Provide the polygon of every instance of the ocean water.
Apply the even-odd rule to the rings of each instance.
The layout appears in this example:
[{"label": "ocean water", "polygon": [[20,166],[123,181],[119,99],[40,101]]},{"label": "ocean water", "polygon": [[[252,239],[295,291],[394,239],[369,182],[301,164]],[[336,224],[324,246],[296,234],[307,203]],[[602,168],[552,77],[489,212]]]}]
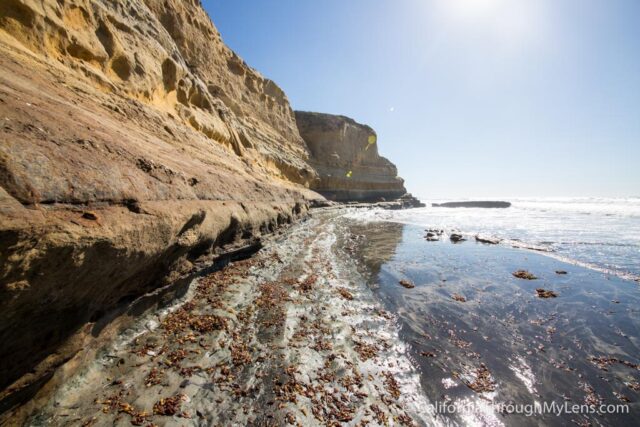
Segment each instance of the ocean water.
[{"label": "ocean water", "polygon": [[448,208],[431,207],[431,203],[440,203],[449,200],[423,200],[429,207],[398,211],[369,210],[350,213],[351,217],[371,221],[388,221],[450,231],[454,229],[471,238],[478,233],[504,239],[503,245],[524,246],[544,251],[550,256],[604,272],[632,279],[640,279],[640,198],[536,198],[498,199],[492,200],[509,200],[513,205],[506,209]]},{"label": "ocean water", "polygon": [[[407,354],[419,373],[421,391],[432,406],[434,425],[485,426],[613,426],[640,425],[640,286],[634,279],[638,273],[638,202],[575,200],[516,201],[514,208],[504,210],[423,208],[404,211],[349,209],[335,220],[345,229],[337,247],[345,247],[375,296],[396,319]],[[469,240],[454,244],[446,235],[439,241],[431,242],[424,240],[425,228],[456,229],[469,236]],[[477,232],[506,239],[500,245],[481,244],[472,238]],[[511,274],[523,268],[536,275],[536,280],[522,280]],[[555,292],[555,298],[539,298],[536,292],[538,288]],[[408,289],[399,284],[406,279],[415,286]],[[525,413],[508,413],[515,408]]]}]

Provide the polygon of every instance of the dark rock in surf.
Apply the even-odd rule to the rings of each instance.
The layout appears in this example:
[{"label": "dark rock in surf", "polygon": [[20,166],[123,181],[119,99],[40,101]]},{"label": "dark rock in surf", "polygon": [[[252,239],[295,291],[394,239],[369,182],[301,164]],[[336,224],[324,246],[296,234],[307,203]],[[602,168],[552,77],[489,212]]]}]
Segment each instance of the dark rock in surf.
[{"label": "dark rock in surf", "polygon": [[450,235],[450,239],[453,243],[457,243],[462,242],[467,240],[462,235],[457,233],[454,233]]},{"label": "dark rock in surf", "polygon": [[411,281],[404,279],[403,279],[399,281],[399,283],[400,285],[408,289],[416,288],[415,287],[415,286]]},{"label": "dark rock in surf", "polygon": [[491,236],[476,235],[475,238],[476,241],[482,243],[495,245],[500,243],[501,239],[490,237]]},{"label": "dark rock in surf", "polygon": [[410,193],[406,193],[398,200],[403,204],[403,208],[413,208],[426,207],[426,204],[422,202],[417,198]]},{"label": "dark rock in surf", "polygon": [[460,202],[447,202],[438,204],[436,203],[432,203],[432,207],[436,207],[459,208],[461,207],[466,208],[507,208],[511,206],[511,202],[497,201],[464,201]]},{"label": "dark rock in surf", "polygon": [[536,295],[540,298],[545,298],[543,299],[550,298],[556,298],[558,295],[554,291],[542,289],[543,288],[540,288],[536,289]]},{"label": "dark rock in surf", "polygon": [[529,272],[525,270],[516,270],[518,271],[512,273],[513,276],[520,279],[529,280],[536,280],[537,278],[536,276]]},{"label": "dark rock in surf", "polygon": [[309,208],[322,208],[329,207],[337,205],[337,203],[329,200],[318,198],[310,200],[309,201]]}]

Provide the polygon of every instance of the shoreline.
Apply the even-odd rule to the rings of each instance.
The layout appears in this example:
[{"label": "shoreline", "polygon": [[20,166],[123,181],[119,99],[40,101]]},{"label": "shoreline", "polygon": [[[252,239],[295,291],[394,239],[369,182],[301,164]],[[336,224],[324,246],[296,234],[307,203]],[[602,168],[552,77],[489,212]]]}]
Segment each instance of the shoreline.
[{"label": "shoreline", "polygon": [[[393,318],[372,299],[363,281],[354,283],[351,275],[348,280],[336,262],[335,231],[324,229],[323,216],[332,216],[331,212],[320,213],[273,238],[257,255],[197,280],[191,298],[174,309],[143,320],[140,335],[125,335],[131,340],[101,351],[102,357],[90,362],[65,384],[40,411],[27,418],[32,425],[50,424],[67,425],[75,422],[102,423],[119,419],[145,422],[165,422],[171,418],[159,414],[158,399],[171,399],[181,409],[170,416],[182,423],[284,423],[296,420],[303,424],[356,422],[367,419],[375,424],[389,418],[402,425],[426,424],[418,410],[426,402],[415,402],[422,395],[414,389],[417,378],[410,361],[404,357],[404,347],[394,331]],[[199,326],[198,320],[207,319],[216,324],[210,328]],[[396,361],[389,365],[384,360]]]},{"label": "shoreline", "polygon": [[[609,296],[621,279],[604,280],[601,274],[538,254],[498,245],[423,241],[420,228],[397,223],[352,221],[342,209],[314,209],[310,217],[267,238],[258,253],[193,281],[187,295],[169,307],[147,315],[93,358],[84,358],[80,369],[65,378],[62,388],[22,413],[30,425],[104,424],[117,421],[135,425],[152,423],[274,425],[331,425],[384,424],[384,419],[397,425],[445,425],[451,422],[476,422],[510,426],[527,424],[527,417],[497,413],[513,394],[518,405],[532,399],[549,399],[547,374],[567,388],[565,376],[585,370],[584,387],[569,392],[575,403],[597,399],[608,404],[617,400],[597,377],[602,374],[586,354],[560,357],[564,347],[578,351],[592,339],[582,335],[579,341],[565,341],[567,321],[583,322],[587,305],[574,303],[588,297],[599,283],[607,285],[598,292],[606,296],[588,321],[611,318],[607,307],[627,307],[605,299],[623,299],[622,295]],[[453,405],[481,405],[464,418],[438,411]],[[541,277],[536,281],[518,280],[510,274],[517,268],[528,268]],[[555,290],[560,296],[547,302],[535,297],[536,286]],[[634,363],[633,357],[599,351],[591,356]],[[617,384],[630,373],[627,368],[607,365]],[[517,321],[503,310],[515,304],[522,319]],[[538,414],[546,423],[570,420]],[[415,285],[407,288],[397,284],[404,279]],[[567,270],[569,275],[556,275],[558,268]],[[633,311],[623,312],[639,321]],[[567,332],[579,333],[571,326]]]}]

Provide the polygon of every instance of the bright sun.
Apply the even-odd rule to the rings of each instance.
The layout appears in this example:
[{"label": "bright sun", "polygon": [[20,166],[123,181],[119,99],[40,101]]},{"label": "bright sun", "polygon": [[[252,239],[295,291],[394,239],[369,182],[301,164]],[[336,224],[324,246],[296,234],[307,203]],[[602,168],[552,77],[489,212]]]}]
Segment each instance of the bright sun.
[{"label": "bright sun", "polygon": [[451,29],[457,29],[470,36],[481,34],[492,38],[503,43],[519,45],[525,41],[540,37],[544,33],[541,15],[542,8],[537,0],[439,0],[437,3],[445,21],[449,23]]},{"label": "bright sun", "polygon": [[503,0],[447,0],[452,13],[456,15],[459,18],[468,19],[472,19],[472,20],[485,18],[494,14],[500,10]]}]

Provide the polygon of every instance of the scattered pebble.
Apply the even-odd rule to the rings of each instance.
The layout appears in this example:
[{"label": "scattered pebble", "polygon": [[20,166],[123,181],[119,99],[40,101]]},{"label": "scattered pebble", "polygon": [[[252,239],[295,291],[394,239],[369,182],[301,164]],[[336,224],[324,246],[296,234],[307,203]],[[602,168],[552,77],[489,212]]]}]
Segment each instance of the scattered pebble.
[{"label": "scattered pebble", "polygon": [[457,294],[455,294],[451,297],[456,301],[461,302],[465,302],[467,301],[465,297],[461,295]]},{"label": "scattered pebble", "polygon": [[347,289],[343,288],[339,288],[338,291],[338,292],[344,299],[349,300],[353,300],[354,297],[353,296]]},{"label": "scattered pebble", "polygon": [[554,298],[558,296],[555,292],[550,290],[546,290],[542,288],[536,288],[536,293],[539,298]]},{"label": "scattered pebble", "polygon": [[408,289],[416,288],[415,287],[415,285],[410,281],[406,279],[403,279],[399,281],[399,283],[400,285]]}]

